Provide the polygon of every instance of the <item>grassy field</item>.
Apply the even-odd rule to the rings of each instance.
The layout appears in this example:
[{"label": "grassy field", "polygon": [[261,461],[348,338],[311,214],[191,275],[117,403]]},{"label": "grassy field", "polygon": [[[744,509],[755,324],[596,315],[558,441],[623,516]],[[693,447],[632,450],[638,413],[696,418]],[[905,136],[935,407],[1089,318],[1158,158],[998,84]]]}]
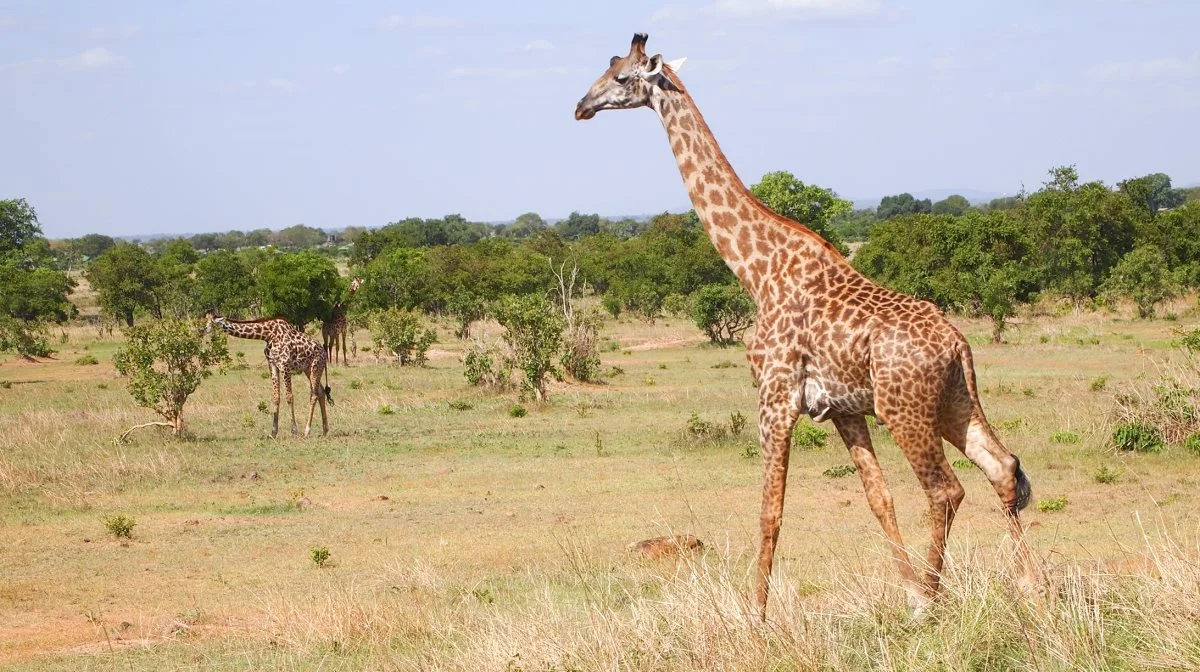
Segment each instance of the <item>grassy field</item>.
[{"label": "grassy field", "polygon": [[[269,386],[260,342],[230,340],[249,367],[207,380],[185,409],[190,438],[178,441],[157,429],[139,430],[123,445],[114,441],[126,428],[157,418],[135,406],[110,361],[120,341],[84,327],[69,328],[56,360],[0,362],[0,668],[18,670],[294,669],[299,670],[784,670],[835,669],[928,670],[1200,669],[1200,560],[1196,512],[1200,458],[1178,448],[1155,454],[1119,454],[1108,447],[1114,394],[1177,368],[1171,328],[1197,325],[1188,302],[1179,321],[1131,321],[1100,314],[1031,319],[1013,329],[1008,345],[987,344],[987,323],[958,322],[973,342],[985,410],[1034,483],[1035,501],[1026,514],[1030,543],[1047,568],[1049,591],[1045,597],[1020,597],[1009,589],[1010,549],[994,492],[969,463],[955,466],[968,492],[951,537],[945,596],[926,620],[911,620],[888,551],[856,478],[824,475],[849,460],[833,431],[824,447],[794,452],[769,625],[753,628],[750,563],[757,546],[761,467],[754,442],[755,395],[741,349],[715,350],[684,320],[608,323],[604,385],[553,384],[549,402],[512,417],[516,396],[468,389],[458,357],[464,346],[443,328],[426,369],[403,369],[375,362],[363,351],[350,367],[334,367],[330,437],[270,439]],[[884,429],[874,436],[908,544],[921,550],[928,542],[924,494]],[[649,562],[625,551],[630,542],[669,533],[694,533],[707,544],[704,553]],[[751,419],[744,433],[714,443],[687,434],[689,417],[725,424],[736,411]],[[131,538],[118,538],[105,528],[114,515],[134,520]],[[329,551],[323,567],[313,561],[318,548]]]}]

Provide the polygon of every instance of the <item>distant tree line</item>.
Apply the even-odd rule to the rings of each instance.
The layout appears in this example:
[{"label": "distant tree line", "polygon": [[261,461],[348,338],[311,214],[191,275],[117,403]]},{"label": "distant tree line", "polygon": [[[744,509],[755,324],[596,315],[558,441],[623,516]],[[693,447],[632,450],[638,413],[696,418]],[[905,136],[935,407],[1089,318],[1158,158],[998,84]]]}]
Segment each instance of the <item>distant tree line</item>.
[{"label": "distant tree line", "polygon": [[[460,337],[500,299],[536,294],[549,298],[556,290],[555,270],[567,264],[579,272],[573,293],[597,295],[608,313],[652,320],[666,312],[691,316],[718,342],[730,342],[748,325],[754,309],[711,244],[694,211],[615,220],[576,212],[552,225],[531,211],[500,227],[451,215],[438,219],[407,218],[372,230],[350,227],[333,234],[300,224],[281,231],[227,232],[131,243],[94,233],[72,240],[46,241],[31,207],[20,201],[0,201],[0,278],[7,290],[0,305],[0,347],[46,351],[45,324],[67,320],[76,313],[67,296],[75,284],[64,271],[80,270],[97,293],[101,312],[113,321],[132,326],[138,317],[194,317],[210,307],[239,318],[281,314],[299,325],[328,318],[347,288],[332,259],[340,254],[364,283],[349,308],[352,318],[365,325],[367,316],[393,309],[444,315],[456,320]],[[905,193],[883,198],[878,208],[860,211],[828,189],[804,183],[787,172],[768,173],[751,190],[769,207],[810,227],[846,253],[850,242],[864,241],[852,261],[861,272],[885,285],[934,302],[943,308],[993,319],[997,340],[1020,305],[1047,294],[1077,303],[1132,298],[1143,316],[1153,315],[1156,304],[1174,293],[1200,286],[1200,189],[1174,189],[1168,176],[1158,173],[1122,181],[1113,189],[1099,182],[1080,183],[1074,167],[1062,167],[1037,191],[975,205],[957,195],[935,202]]]}]

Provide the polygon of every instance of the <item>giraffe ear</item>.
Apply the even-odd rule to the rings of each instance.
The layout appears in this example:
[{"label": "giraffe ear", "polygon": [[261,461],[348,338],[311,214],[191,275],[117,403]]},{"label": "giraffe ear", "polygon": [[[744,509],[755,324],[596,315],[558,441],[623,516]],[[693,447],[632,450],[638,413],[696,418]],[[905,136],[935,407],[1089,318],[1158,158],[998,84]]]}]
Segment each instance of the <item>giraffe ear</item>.
[{"label": "giraffe ear", "polygon": [[661,54],[656,54],[650,58],[646,64],[646,68],[643,73],[643,78],[650,78],[661,74],[663,66],[663,62]]},{"label": "giraffe ear", "polygon": [[677,59],[672,60],[666,63],[667,67],[673,72],[678,73],[683,66],[687,59],[687,57],[682,57]]}]

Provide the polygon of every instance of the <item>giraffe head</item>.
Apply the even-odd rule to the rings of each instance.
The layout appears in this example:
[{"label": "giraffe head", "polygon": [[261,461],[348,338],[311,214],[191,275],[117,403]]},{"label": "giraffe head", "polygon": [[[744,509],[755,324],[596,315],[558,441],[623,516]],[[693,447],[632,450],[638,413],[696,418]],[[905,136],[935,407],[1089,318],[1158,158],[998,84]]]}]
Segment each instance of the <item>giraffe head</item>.
[{"label": "giraffe head", "polygon": [[204,328],[203,333],[207,334],[211,332],[214,322],[220,326],[226,318],[220,315],[220,313],[215,309],[210,309],[205,312],[205,319],[206,323]]},{"label": "giraffe head", "polygon": [[592,119],[598,111],[608,109],[630,109],[650,105],[653,98],[661,90],[676,91],[681,89],[673,74],[682,64],[684,58],[666,64],[660,54],[646,56],[645,47],[648,36],[644,33],[636,33],[633,38],[629,54],[625,57],[613,56],[607,69],[593,85],[577,105],[574,117],[578,120]]}]

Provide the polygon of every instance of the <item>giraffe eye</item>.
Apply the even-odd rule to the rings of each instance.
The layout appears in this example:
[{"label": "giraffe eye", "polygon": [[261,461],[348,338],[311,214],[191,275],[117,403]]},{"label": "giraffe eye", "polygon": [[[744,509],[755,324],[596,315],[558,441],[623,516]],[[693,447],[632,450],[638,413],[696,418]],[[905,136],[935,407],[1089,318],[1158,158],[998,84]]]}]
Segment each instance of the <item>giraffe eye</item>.
[{"label": "giraffe eye", "polygon": [[622,84],[626,83],[629,79],[629,75],[624,73],[619,74],[615,75],[615,81]]}]

